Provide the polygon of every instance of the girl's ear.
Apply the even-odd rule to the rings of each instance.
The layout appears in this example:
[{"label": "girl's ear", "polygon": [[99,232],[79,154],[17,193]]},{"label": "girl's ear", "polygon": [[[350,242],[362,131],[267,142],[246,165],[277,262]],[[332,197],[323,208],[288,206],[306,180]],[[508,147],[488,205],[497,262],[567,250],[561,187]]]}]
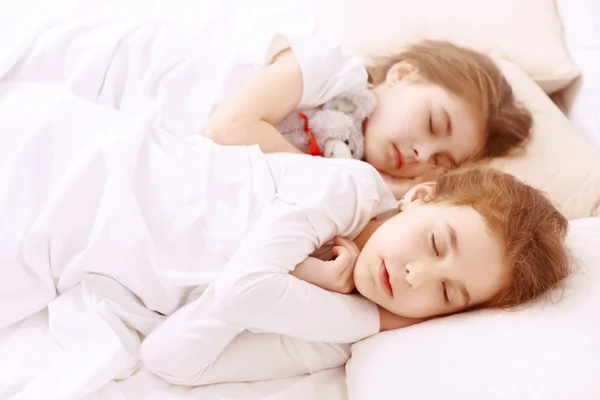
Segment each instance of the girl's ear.
[{"label": "girl's ear", "polygon": [[414,64],[408,61],[400,61],[392,66],[388,71],[386,77],[386,83],[390,85],[394,85],[403,80],[408,78],[413,79],[418,75],[418,70]]},{"label": "girl's ear", "polygon": [[431,197],[433,193],[436,186],[436,182],[426,182],[415,186],[408,191],[403,198],[403,207],[409,206],[411,204],[418,202],[427,202]]}]

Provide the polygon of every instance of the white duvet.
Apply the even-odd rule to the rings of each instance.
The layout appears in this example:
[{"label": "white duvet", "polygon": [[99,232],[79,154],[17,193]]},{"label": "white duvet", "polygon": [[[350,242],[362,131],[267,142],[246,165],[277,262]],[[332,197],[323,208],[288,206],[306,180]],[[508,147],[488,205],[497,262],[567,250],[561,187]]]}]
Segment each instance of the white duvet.
[{"label": "white duvet", "polygon": [[[160,143],[160,150],[147,141],[143,132],[146,127],[159,125],[176,134],[193,131],[203,123],[220,88],[203,81],[204,95],[192,98],[145,83],[159,80],[176,66],[194,74],[220,73],[201,69],[216,64],[203,62],[202,57],[222,56],[223,63],[228,62],[225,43],[241,45],[247,37],[241,34],[261,21],[266,36],[278,24],[285,24],[287,32],[305,32],[312,29],[312,17],[300,2],[284,11],[278,2],[265,1],[260,8],[256,3],[207,1],[193,8],[199,15],[191,14],[189,2],[71,2],[55,3],[55,15],[109,16],[114,22],[105,33],[134,30],[130,40],[146,43],[151,35],[153,46],[136,46],[138,53],[133,55],[125,42],[117,54],[111,53],[110,36],[86,36],[85,28],[81,30],[82,45],[91,40],[107,41],[107,53],[98,52],[98,60],[85,63],[87,70],[71,64],[69,54],[44,54],[31,47],[28,55],[39,68],[24,72],[34,81],[36,75],[46,82],[54,80],[80,97],[114,108],[135,111],[138,116],[120,118],[108,109],[89,112],[87,103],[70,101],[71,93],[22,83],[3,83],[0,89],[0,156],[3,164],[0,180],[3,188],[18,188],[24,196],[13,195],[9,190],[1,192],[3,226],[12,228],[2,230],[2,264],[7,265],[16,260],[33,268],[9,270],[12,279],[0,281],[1,304],[0,337],[0,398],[31,399],[244,398],[313,398],[341,399],[346,397],[343,367],[306,377],[253,383],[226,384],[191,389],[174,387],[142,371],[122,381],[111,381],[116,376],[126,378],[134,371],[139,339],[135,331],[120,321],[124,315],[143,333],[151,331],[162,320],[142,306],[118,283],[101,275],[87,274],[83,280],[78,264],[88,267],[96,260],[126,259],[126,252],[94,258],[105,246],[93,247],[94,241],[122,240],[135,246],[135,240],[118,236],[129,230],[127,218],[120,219],[117,210],[128,211],[128,201],[135,201],[119,185],[139,176],[139,166],[144,165],[142,173],[158,175],[161,191],[182,183],[167,179],[162,162],[171,155],[159,151],[179,151],[173,136],[156,134],[152,139]],[[198,40],[211,36],[204,53],[191,64],[178,65],[160,39],[160,31],[156,26],[112,19],[114,15],[154,15],[164,13],[178,21],[178,27]],[[10,24],[14,10],[2,9],[0,16],[10,16],[0,28],[3,51],[0,61],[0,74],[6,81],[20,66],[17,59],[40,30],[52,25],[52,17],[33,18],[27,23]],[[129,286],[144,288],[146,300],[152,303],[152,291],[163,291],[161,298],[172,299],[157,306],[168,313],[181,304],[180,299],[203,280],[165,288],[153,274],[146,274],[143,282],[136,282],[135,275],[113,271],[118,280],[126,281]],[[82,148],[94,140],[105,141],[104,135],[110,136],[116,147],[148,159],[127,164],[128,158],[116,151],[109,158],[93,157],[84,162],[75,160]],[[108,81],[134,73],[141,68],[148,72],[148,81]],[[165,54],[155,66],[141,65],[149,54],[156,55]],[[154,121],[152,110],[158,100],[163,108],[163,120]],[[22,252],[15,253],[15,244],[31,231],[37,232],[27,237]],[[166,83],[167,88],[186,87],[186,80]],[[29,293],[25,301],[5,302],[23,292]],[[177,283],[178,273],[162,269],[171,282]],[[138,208],[150,210],[161,203],[159,198]],[[180,113],[179,109],[193,103],[196,113]],[[55,283],[64,294],[45,307],[54,296]],[[55,240],[48,230],[49,226],[62,232]],[[62,231],[60,220],[77,222]],[[61,111],[78,117],[69,120],[61,119]],[[104,70],[109,61],[119,73]],[[119,173],[118,179],[107,179],[111,170]],[[146,185],[158,184],[147,176]],[[64,173],[72,184],[64,186]],[[62,271],[49,271],[53,268],[69,267]],[[20,316],[36,314],[22,321]],[[92,223],[84,218],[98,218]],[[95,193],[98,186],[106,190]],[[187,54],[180,49],[175,54]]]},{"label": "white duvet", "polygon": [[[245,161],[241,153],[226,165],[210,151],[214,146],[189,145],[157,127],[152,117],[126,115],[77,99],[65,90],[31,84],[3,83],[0,87],[0,133],[21,137],[21,142],[3,162],[0,171],[0,262],[3,266],[0,282],[0,330],[49,307],[48,338],[34,354],[51,354],[47,364],[34,374],[23,365],[31,380],[18,375],[9,378],[7,392],[19,392],[14,398],[78,399],[88,395],[115,378],[130,376],[139,365],[139,333],[146,335],[162,322],[161,314],[170,315],[185,302],[188,294],[196,287],[208,284],[225,262],[225,257],[244,235],[257,207],[245,207],[235,200],[247,199],[246,205],[253,204],[253,194],[273,193],[272,180],[259,179],[267,172]],[[230,185],[236,186],[239,197],[224,198],[221,194]],[[233,209],[237,210],[235,222],[227,218]],[[18,337],[27,347],[37,344]],[[2,360],[21,359],[18,352],[13,357],[7,356]],[[240,172],[232,175],[227,168],[238,168]],[[6,343],[6,352],[17,347]],[[211,232],[212,238],[203,238],[204,232]],[[207,141],[197,134],[197,141]]]},{"label": "white duvet", "polygon": [[[102,388],[115,379],[127,378],[139,368],[139,334],[147,335],[170,314],[187,302],[194,289],[205,287],[215,279],[274,193],[274,182],[265,157],[255,148],[219,148],[198,135],[184,140],[160,128],[155,113],[137,116],[102,108],[77,98],[63,89],[35,84],[9,82],[0,84],[0,131],[3,137],[20,136],[21,140],[0,167],[0,262],[3,266],[0,282],[0,326],[3,338],[0,370],[5,381],[0,393],[15,399],[81,399],[99,390],[115,392],[115,387]],[[48,324],[42,315],[19,321],[44,309],[48,308]],[[208,331],[216,321],[206,320]],[[144,373],[135,379],[153,379]],[[114,398],[113,392],[103,398]]]}]

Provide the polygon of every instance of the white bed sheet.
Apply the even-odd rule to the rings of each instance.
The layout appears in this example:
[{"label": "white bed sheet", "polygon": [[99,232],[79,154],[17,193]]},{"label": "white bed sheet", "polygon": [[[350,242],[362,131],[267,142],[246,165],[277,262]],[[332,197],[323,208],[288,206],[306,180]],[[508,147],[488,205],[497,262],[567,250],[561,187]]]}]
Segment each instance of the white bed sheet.
[{"label": "white bed sheet", "polygon": [[[344,366],[309,375],[284,379],[246,383],[226,383],[194,388],[177,387],[153,376],[144,370],[139,371],[131,377],[118,382],[111,382],[96,392],[86,397],[85,400],[131,400],[135,399],[154,400],[184,400],[201,399],[205,400],[246,399],[294,400],[309,399],[347,400],[346,377]],[[45,310],[0,332],[0,400],[9,399],[20,390],[27,381],[57,360],[62,356],[62,349],[48,333],[48,314]]]}]

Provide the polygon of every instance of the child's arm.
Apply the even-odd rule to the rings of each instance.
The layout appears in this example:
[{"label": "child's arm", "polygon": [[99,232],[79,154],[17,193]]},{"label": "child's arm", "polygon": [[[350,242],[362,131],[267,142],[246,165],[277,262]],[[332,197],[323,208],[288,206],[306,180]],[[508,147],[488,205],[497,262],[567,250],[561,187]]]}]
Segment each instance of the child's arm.
[{"label": "child's arm", "polygon": [[243,326],[229,321],[220,311],[218,301],[215,297],[213,288],[209,286],[200,297],[190,302],[171,315],[142,342],[140,353],[143,364],[147,370],[173,384],[189,386],[197,386],[223,382],[252,381],[296,376],[342,365],[348,357],[346,345],[300,340],[289,336],[265,333],[258,334],[247,332],[254,327]]},{"label": "child's arm", "polygon": [[282,168],[284,172],[275,172],[279,185],[276,197],[229,261],[223,274],[214,284],[222,313],[232,322],[257,328],[263,331],[283,334],[310,341],[338,343],[355,342],[380,331],[379,312],[375,304],[361,296],[331,292],[296,278],[290,273],[317,249],[337,236],[344,236],[362,229],[374,215],[374,209],[395,203],[374,168],[367,164],[348,160],[333,160],[316,157],[275,157],[269,160],[275,170]]},{"label": "child's arm", "polygon": [[266,153],[277,152],[303,153],[284,137],[274,126],[290,113],[297,108],[302,97],[303,85],[302,71],[292,51],[288,49],[281,52],[268,67],[246,82],[242,86],[236,93],[218,108],[208,121],[205,133],[207,137],[222,145],[245,145],[258,144],[262,151]]},{"label": "child's arm", "polygon": [[309,342],[340,343],[351,343],[378,332],[380,327],[378,310],[374,304],[360,296],[330,292],[290,275],[291,270],[317,248],[317,235],[302,209],[278,199],[242,242],[221,276],[197,299],[178,310],[153,332],[148,337],[142,344],[141,357],[146,367],[155,374],[170,382],[183,385],[206,384],[215,373],[221,380],[226,376],[220,372],[228,370],[221,361],[222,353],[240,333],[247,329],[278,333]]},{"label": "child's arm", "polygon": [[228,264],[224,276],[213,283],[223,315],[232,322],[257,328],[263,331],[283,334],[310,341],[337,343],[348,343],[358,341],[379,331],[379,316],[375,305],[361,296],[336,293],[325,290],[292,276],[290,272],[318,247],[318,236],[303,210],[299,207],[277,199],[271,209],[257,224],[242,243]]}]

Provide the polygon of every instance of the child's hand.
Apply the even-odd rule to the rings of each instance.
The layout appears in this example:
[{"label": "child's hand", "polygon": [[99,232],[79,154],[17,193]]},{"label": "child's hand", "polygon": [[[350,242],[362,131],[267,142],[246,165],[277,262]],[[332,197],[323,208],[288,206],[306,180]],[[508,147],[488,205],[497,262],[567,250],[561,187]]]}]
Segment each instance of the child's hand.
[{"label": "child's hand", "polygon": [[422,175],[414,178],[397,178],[382,172],[380,174],[396,198],[397,199],[401,199],[410,189],[419,184],[426,182],[434,181],[441,175],[447,171],[443,167],[438,167],[428,171]]},{"label": "child's hand", "polygon": [[351,292],[354,288],[353,272],[356,261],[360,252],[354,241],[336,236],[334,243],[333,254],[337,257],[331,261],[323,261],[316,258],[310,257],[301,263],[297,265],[292,274],[298,278],[330,291],[346,294]]}]

